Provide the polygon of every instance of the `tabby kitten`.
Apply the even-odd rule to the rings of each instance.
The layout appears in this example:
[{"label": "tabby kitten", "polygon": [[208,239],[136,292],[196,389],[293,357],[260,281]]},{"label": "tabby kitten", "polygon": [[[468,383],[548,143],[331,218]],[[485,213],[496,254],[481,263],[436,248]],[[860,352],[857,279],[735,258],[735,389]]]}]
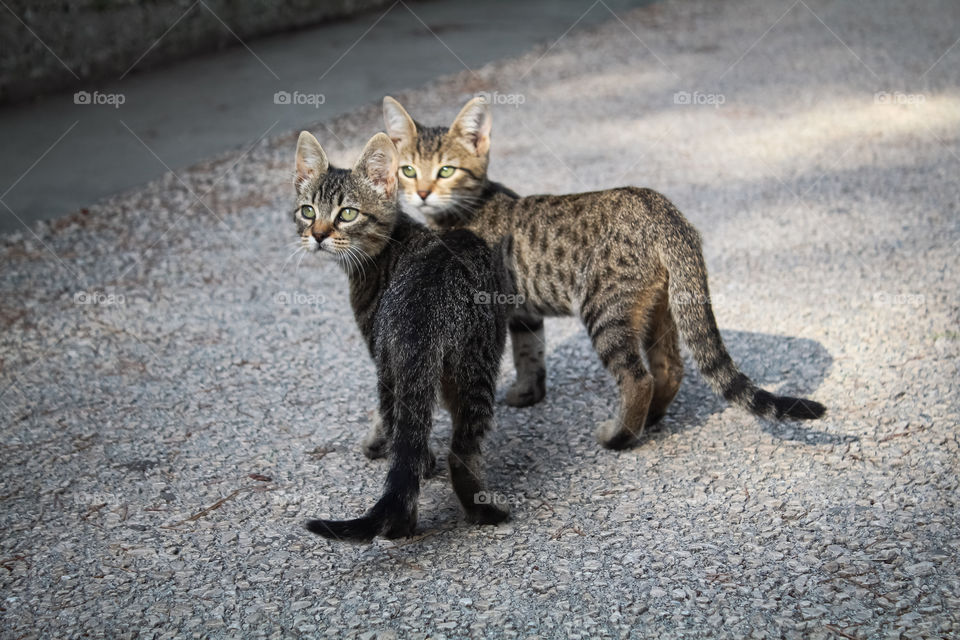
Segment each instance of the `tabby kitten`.
[{"label": "tabby kitten", "polygon": [[390,452],[390,464],[382,497],[364,516],[347,521],[311,520],[306,525],[311,532],[336,540],[369,541],[378,535],[393,538],[414,534],[420,481],[432,464],[428,441],[437,393],[451,413],[453,425],[449,462],[452,485],[470,521],[483,524],[503,522],[509,513],[481,497],[485,492],[480,442],[492,421],[496,378],[506,339],[506,310],[494,304],[475,304],[476,292],[510,292],[513,285],[505,259],[509,252],[509,238],[497,256],[480,239],[465,229],[436,234],[401,212],[397,204],[398,154],[392,142],[381,132],[368,142],[352,171],[331,167],[321,146],[309,132],[300,133],[296,155],[296,208],[293,214],[302,241],[307,250],[332,254],[349,278],[351,307],[377,369],[382,446]]},{"label": "tabby kitten", "polygon": [[764,418],[819,419],[826,407],[811,400],[774,395],[759,388],[739,370],[725,348],[712,311],[699,234],[672,203],[654,190],[627,187],[588,193],[521,197],[487,178],[491,124],[490,107],[479,97],[468,102],[449,128],[426,127],[415,122],[395,99],[383,98],[385,125],[400,154],[401,207],[409,213],[423,215],[430,225],[440,229],[467,228],[492,244],[509,233],[513,238],[517,291],[526,298],[525,308],[509,320],[518,378],[507,401],[518,405],[539,401],[544,396],[543,316],[579,314],[605,367],[616,378],[621,396],[618,418],[601,424],[596,433],[601,444],[614,449],[630,446],[647,426],[660,420],[678,391],[684,371],[677,338],[682,335],[705,379],[719,396]]}]

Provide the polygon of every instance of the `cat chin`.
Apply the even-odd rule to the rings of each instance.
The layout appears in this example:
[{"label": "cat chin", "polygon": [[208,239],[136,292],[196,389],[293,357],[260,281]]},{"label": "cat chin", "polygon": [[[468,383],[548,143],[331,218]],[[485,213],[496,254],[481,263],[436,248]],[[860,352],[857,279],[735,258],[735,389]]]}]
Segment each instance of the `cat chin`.
[{"label": "cat chin", "polygon": [[401,210],[406,214],[410,216],[419,222],[424,223],[427,221],[427,214],[424,213],[424,207],[414,205],[412,206],[407,203],[401,203]]},{"label": "cat chin", "polygon": [[342,251],[339,251],[334,247],[327,243],[326,239],[322,242],[317,242],[314,238],[311,247],[316,253],[321,253],[333,257],[339,257]]},{"label": "cat chin", "polygon": [[416,203],[406,199],[400,203],[403,212],[422,223],[430,223],[443,217],[453,208],[448,205],[423,204],[418,197]]},{"label": "cat chin", "polygon": [[318,255],[320,260],[327,261],[333,261],[342,262],[344,253],[331,248],[327,248],[320,244],[316,244],[311,251],[316,255]]}]

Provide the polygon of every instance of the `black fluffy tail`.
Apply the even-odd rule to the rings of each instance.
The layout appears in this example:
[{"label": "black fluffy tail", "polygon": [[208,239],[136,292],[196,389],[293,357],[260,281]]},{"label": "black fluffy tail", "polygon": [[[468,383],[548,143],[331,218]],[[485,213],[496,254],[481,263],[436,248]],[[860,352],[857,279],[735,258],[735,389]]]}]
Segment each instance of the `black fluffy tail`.
[{"label": "black fluffy tail", "polygon": [[307,530],[313,533],[332,540],[359,543],[371,542],[380,532],[382,525],[382,515],[376,514],[372,510],[367,515],[351,520],[327,520],[319,519],[309,520],[306,524]]},{"label": "black fluffy tail", "polygon": [[664,227],[671,230],[659,238],[658,252],[669,273],[669,303],[679,330],[704,378],[718,395],[760,417],[774,419],[817,419],[825,415],[826,409],[821,403],[806,399],[775,395],[757,387],[735,364],[726,349],[717,326],[710,301],[706,268],[702,255],[699,234],[663,195],[650,193],[645,203],[650,210],[664,216]]},{"label": "black fluffy tail", "polygon": [[311,520],[305,526],[311,532],[330,539],[351,542],[369,542],[378,536],[393,538],[413,536],[416,526],[420,480],[430,467],[429,437],[436,394],[440,353],[431,336],[425,334],[424,328],[429,322],[416,322],[394,329],[392,334],[395,344],[405,345],[405,349],[396,349],[397,354],[381,353],[377,354],[381,412],[389,426],[385,427],[390,435],[390,468],[387,475],[382,496],[368,512],[359,518],[348,520]]},{"label": "black fluffy tail", "polygon": [[333,520],[315,519],[307,522],[306,527],[310,532],[332,540],[357,543],[368,543],[378,536],[393,538],[412,536],[415,530],[417,514],[417,500],[419,493],[419,480],[412,469],[398,470],[395,465],[388,475],[384,494],[366,514],[358,518],[347,520]]}]

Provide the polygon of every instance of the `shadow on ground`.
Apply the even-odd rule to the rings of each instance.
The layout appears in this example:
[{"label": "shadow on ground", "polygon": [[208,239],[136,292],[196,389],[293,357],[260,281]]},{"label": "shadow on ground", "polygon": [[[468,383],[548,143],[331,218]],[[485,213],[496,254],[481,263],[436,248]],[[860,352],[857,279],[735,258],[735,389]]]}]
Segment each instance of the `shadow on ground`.
[{"label": "shadow on ground", "polygon": [[[780,422],[760,420],[716,396],[700,375],[690,357],[685,357],[686,378],[666,417],[657,426],[647,432],[634,449],[621,452],[603,450],[593,437],[596,421],[615,417],[618,398],[614,381],[601,366],[584,331],[577,331],[556,345],[547,357],[548,393],[543,403],[518,410],[502,404],[502,396],[497,408],[498,426],[485,445],[487,471],[491,488],[515,496],[536,495],[545,485],[555,485],[557,479],[570,476],[583,465],[602,464],[603,456],[629,456],[679,433],[691,437],[714,416],[724,411],[738,412],[738,421],[747,429],[755,428],[775,438],[811,447],[832,446],[860,440],[856,436],[831,433],[820,429],[817,422]],[[722,331],[724,341],[735,362],[758,385],[777,394],[812,397],[832,370],[834,359],[821,343],[811,339],[744,331]],[[457,502],[451,493],[424,513],[417,531],[421,533],[464,526]],[[445,450],[449,435],[444,415],[440,433],[434,432],[434,447],[438,455],[438,473],[430,482],[449,483]],[[571,398],[587,408],[585,414],[569,419]],[[573,362],[581,365],[578,371],[570,370]]]}]

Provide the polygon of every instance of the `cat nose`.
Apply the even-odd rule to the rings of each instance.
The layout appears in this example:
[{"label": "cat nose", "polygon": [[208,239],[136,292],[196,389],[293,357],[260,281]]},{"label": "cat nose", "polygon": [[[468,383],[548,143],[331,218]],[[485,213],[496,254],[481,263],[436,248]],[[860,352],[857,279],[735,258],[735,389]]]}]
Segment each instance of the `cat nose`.
[{"label": "cat nose", "polygon": [[313,237],[318,243],[322,243],[330,234],[328,229],[314,229],[312,232]]},{"label": "cat nose", "polygon": [[421,191],[417,191],[417,193],[423,201],[426,201],[431,192],[430,190],[419,190]]}]

